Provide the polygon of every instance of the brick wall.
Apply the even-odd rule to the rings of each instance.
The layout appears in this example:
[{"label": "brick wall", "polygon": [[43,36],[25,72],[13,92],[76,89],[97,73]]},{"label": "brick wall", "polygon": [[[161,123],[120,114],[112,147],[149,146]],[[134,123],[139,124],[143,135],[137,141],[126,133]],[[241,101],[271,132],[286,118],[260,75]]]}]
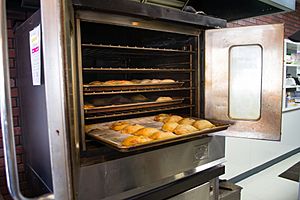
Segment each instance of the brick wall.
[{"label": "brick wall", "polygon": [[[24,167],[24,162],[22,141],[21,133],[22,135],[22,130],[20,126],[20,107],[18,95],[17,81],[17,71],[15,58],[16,54],[15,50],[15,46],[14,29],[28,17],[31,14],[20,11],[15,11],[9,10],[7,13],[7,27],[9,55],[10,77],[11,90],[12,100],[13,113],[13,117],[15,136],[15,140],[18,166],[20,187],[24,194],[27,194],[29,189],[26,184],[25,178]],[[5,172],[4,167],[4,156],[2,138],[1,124],[0,126],[0,192],[3,196],[5,200],[12,198],[9,195],[8,190],[6,184]]]},{"label": "brick wall", "polygon": [[228,23],[228,27],[253,26],[252,25],[274,24],[277,23],[284,23],[285,29],[285,38],[286,38],[294,33],[299,30],[300,30],[300,3],[296,3],[296,9],[295,11],[281,14],[276,14],[265,16],[251,18],[240,20],[234,21],[230,23]]}]

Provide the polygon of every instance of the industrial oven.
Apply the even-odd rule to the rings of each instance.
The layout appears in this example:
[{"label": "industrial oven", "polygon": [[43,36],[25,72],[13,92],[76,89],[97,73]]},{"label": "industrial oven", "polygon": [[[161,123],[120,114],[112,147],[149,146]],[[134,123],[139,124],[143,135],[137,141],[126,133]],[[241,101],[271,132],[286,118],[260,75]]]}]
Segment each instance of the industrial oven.
[{"label": "industrial oven", "polygon": [[[218,176],[224,173],[225,136],[233,136],[273,140],[280,140],[283,45],[283,24],[236,28],[225,28],[227,22],[217,18],[123,0],[112,5],[112,1],[103,2],[78,0],[64,7],[67,14],[59,27],[64,34],[58,38],[62,43],[62,68],[50,67],[48,63],[53,57],[54,36],[48,39],[54,22],[46,21],[39,10],[16,30],[17,60],[19,75],[20,98],[27,173],[37,195],[55,191],[57,180],[64,182],[70,193],[66,197],[74,199],[196,199],[197,195],[203,199],[218,198]],[[119,135],[107,136],[108,128],[113,122],[126,120],[136,123],[153,124],[153,117],[162,113],[198,119],[209,119],[216,127],[185,136],[152,142],[132,147],[118,146]],[[31,30],[39,24],[50,32],[42,34],[43,55],[45,62],[42,66],[42,85],[32,86],[28,37]],[[52,161],[59,150],[53,142],[53,137],[65,137],[65,143],[61,143],[67,156],[60,160]],[[65,129],[53,129],[53,123],[60,123]],[[56,105],[60,95],[64,96],[61,106]],[[161,97],[168,97],[168,101],[156,101]],[[62,111],[64,121],[57,121]],[[65,166],[64,170],[58,172],[57,166]],[[62,89],[55,91],[55,85]]]}]

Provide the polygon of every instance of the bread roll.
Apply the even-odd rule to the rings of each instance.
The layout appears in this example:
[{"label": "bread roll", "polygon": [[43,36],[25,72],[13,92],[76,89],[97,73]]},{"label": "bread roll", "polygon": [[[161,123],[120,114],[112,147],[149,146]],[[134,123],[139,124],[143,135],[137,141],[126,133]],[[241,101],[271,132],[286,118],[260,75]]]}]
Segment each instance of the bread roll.
[{"label": "bread roll", "polygon": [[159,131],[157,132],[156,132],[149,137],[150,138],[154,140],[166,139],[169,138],[176,137],[176,135],[171,132]]},{"label": "bread roll", "polygon": [[165,123],[162,127],[163,132],[164,131],[168,131],[173,132],[174,130],[179,124],[175,122],[169,122]]},{"label": "bread roll", "polygon": [[135,96],[130,97],[131,100],[135,102],[145,102],[150,100],[144,96],[140,94],[137,95],[133,95]]},{"label": "bread roll", "polygon": [[130,125],[130,123],[126,121],[120,121],[113,123],[110,127],[110,129],[117,131],[119,131]]},{"label": "bread roll", "polygon": [[84,109],[94,108],[95,107],[91,104],[85,104],[84,107]]},{"label": "bread roll", "polygon": [[154,118],[154,121],[163,122],[163,120],[172,115],[168,114],[158,114],[160,115],[156,115]]},{"label": "bread roll", "polygon": [[161,80],[160,83],[174,83],[175,81],[171,79],[163,79],[165,80]]},{"label": "bread roll", "polygon": [[112,104],[111,103],[109,99],[105,98],[94,98],[96,99],[92,99],[90,100],[91,104],[93,104],[95,106],[104,106]]},{"label": "bread roll", "polygon": [[191,118],[183,118],[182,120],[178,121],[178,124],[182,124],[191,125],[195,122],[195,120]]},{"label": "bread roll", "polygon": [[200,130],[211,128],[215,127],[215,125],[214,125],[210,122],[206,120],[198,120],[194,122],[193,125],[195,127]]},{"label": "bread roll", "polygon": [[147,143],[145,142],[149,142],[153,139],[147,138],[149,137],[139,136],[129,136],[129,137],[125,139],[122,143],[123,146],[128,146],[126,147],[134,146],[140,144]]},{"label": "bread roll", "polygon": [[158,97],[156,100],[156,102],[160,102],[169,101],[170,101],[174,100],[170,97]]},{"label": "bread roll", "polygon": [[103,84],[99,81],[93,81],[88,84],[90,85],[99,85]]},{"label": "bread roll", "polygon": [[102,84],[105,85],[128,85],[135,84],[133,82],[126,80],[108,80],[110,81],[106,81]]},{"label": "bread roll", "polygon": [[194,132],[198,131],[198,129],[191,125],[185,125],[181,124],[179,125],[175,128],[173,132],[178,135],[188,134]]},{"label": "bread roll", "polygon": [[155,128],[147,127],[148,128],[143,128],[132,134],[138,136],[143,136],[148,137],[152,135],[154,133],[159,131],[159,130]]},{"label": "bread roll", "polygon": [[150,83],[153,84],[158,84],[162,81],[158,79],[153,79],[153,81],[152,79]]},{"label": "bread roll", "polygon": [[141,129],[145,127],[138,124],[133,124],[135,125],[131,125],[127,126],[123,129],[121,131],[122,134],[134,134],[132,133],[136,132]]},{"label": "bread roll", "polygon": [[180,116],[176,115],[173,115],[168,117],[163,121],[164,123],[171,122],[177,122],[181,120],[182,119],[184,119]]},{"label": "bread roll", "polygon": [[144,79],[142,80],[141,80],[140,84],[150,84],[151,82],[151,80],[149,79]]},{"label": "bread roll", "polygon": [[141,82],[141,80],[134,79],[130,81],[134,84],[140,84]]}]

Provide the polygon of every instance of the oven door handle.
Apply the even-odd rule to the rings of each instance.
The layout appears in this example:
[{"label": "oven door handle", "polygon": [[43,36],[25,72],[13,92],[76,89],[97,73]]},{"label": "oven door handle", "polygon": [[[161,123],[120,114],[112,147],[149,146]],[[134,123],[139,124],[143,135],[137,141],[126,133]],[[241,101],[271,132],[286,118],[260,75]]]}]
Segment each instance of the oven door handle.
[{"label": "oven door handle", "polygon": [[[7,33],[6,16],[6,1],[4,0],[0,2],[0,20],[1,24],[0,39],[0,85],[0,102],[2,131],[3,137],[3,141],[5,164],[5,168],[8,188],[11,195],[13,199],[20,200],[28,200],[28,198],[24,197],[20,191],[19,182],[18,172],[17,167],[16,154],[14,134],[12,112],[11,100],[10,83],[10,79],[8,59]],[[39,200],[54,199],[54,194],[46,194],[39,197],[33,198]]]}]

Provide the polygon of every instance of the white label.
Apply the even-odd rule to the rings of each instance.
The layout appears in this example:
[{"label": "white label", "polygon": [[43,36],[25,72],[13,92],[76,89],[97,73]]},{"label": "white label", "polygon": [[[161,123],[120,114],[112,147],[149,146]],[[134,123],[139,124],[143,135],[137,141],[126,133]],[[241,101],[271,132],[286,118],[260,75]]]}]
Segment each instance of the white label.
[{"label": "white label", "polygon": [[40,25],[39,25],[32,30],[31,30],[29,35],[30,49],[30,54],[32,73],[32,77],[33,85],[41,85],[41,44],[41,40]]}]

